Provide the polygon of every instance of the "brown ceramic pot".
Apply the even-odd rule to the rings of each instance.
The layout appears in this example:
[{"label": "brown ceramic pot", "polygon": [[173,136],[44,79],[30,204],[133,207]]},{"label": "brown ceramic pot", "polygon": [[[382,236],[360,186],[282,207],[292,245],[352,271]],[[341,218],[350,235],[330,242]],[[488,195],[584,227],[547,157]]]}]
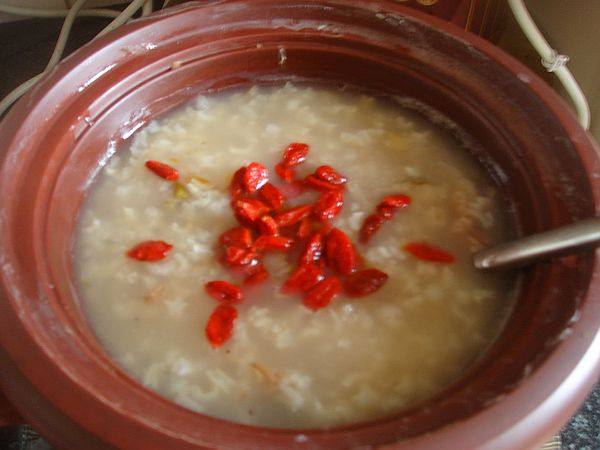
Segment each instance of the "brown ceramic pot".
[{"label": "brown ceramic pot", "polygon": [[524,271],[520,298],[505,330],[486,356],[457,383],[426,403],[381,420],[326,430],[286,431],[238,425],[191,412],[144,388],[117,367],[100,347],[83,318],[74,283],[71,251],[76,216],[84,194],[103,163],[146,121],[201,92],[284,81],[354,85],[371,92],[415,98],[450,117],[477,142],[474,154],[510,200],[522,232],[531,233],[595,215],[600,201],[600,167],[594,144],[555,94],[525,67],[484,41],[443,22],[384,1],[257,1],[191,5],[136,21],[88,45],[62,63],[16,105],[0,126],[2,161],[0,176],[0,255],[1,278],[0,325],[2,389],[24,417],[58,448],[81,449],[316,448],[381,447],[401,449],[530,448],[546,438],[568,419],[596,379],[600,360],[600,306],[597,257],[591,252],[537,265]]}]

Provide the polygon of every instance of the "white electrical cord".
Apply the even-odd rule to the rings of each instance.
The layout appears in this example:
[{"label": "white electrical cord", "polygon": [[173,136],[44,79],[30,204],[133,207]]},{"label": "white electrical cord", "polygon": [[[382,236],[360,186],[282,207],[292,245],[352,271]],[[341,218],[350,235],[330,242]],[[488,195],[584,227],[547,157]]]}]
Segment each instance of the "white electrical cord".
[{"label": "white electrical cord", "polygon": [[[48,18],[57,17],[66,17],[70,10],[68,9],[59,9],[55,10],[53,9],[33,8],[16,6],[0,4],[0,12],[8,14],[30,17],[44,17]],[[83,9],[79,12],[78,16],[86,16],[116,18],[121,12],[108,9],[96,9]]]},{"label": "white electrical cord", "polygon": [[[117,28],[126,22],[142,7],[142,17],[152,12],[152,0],[134,0],[121,12],[105,9],[82,9],[87,0],[78,0],[69,10],[49,10],[11,6],[0,4],[0,12],[36,17],[65,17],[61,32],[52,55],[44,71],[19,86],[0,101],[0,116],[21,96],[35,84],[44,74],[55,66],[60,60],[74,20],[78,16],[86,16],[107,17],[115,19],[96,36],[101,36]],[[590,121],[590,111],[588,103],[579,85],[566,65],[568,57],[560,54],[549,45],[536,25],[522,0],[508,0],[509,5],[519,25],[530,42],[541,57],[543,66],[550,72],[554,73],[561,82],[573,103],[581,124],[585,129],[589,129]],[[167,5],[170,0],[165,0],[163,7]]]},{"label": "white electrical cord", "polygon": [[60,60],[62,56],[73,24],[78,13],[89,0],[77,0],[70,9],[62,25],[58,39],[52,54],[43,72],[46,72],[55,66]]},{"label": "white electrical cord", "polygon": [[116,18],[107,26],[98,33],[96,37],[101,36],[117,28],[125,23],[132,18],[135,13],[146,3],[152,0],[134,0],[124,9],[120,15]]},{"label": "white electrical cord", "polygon": [[0,12],[8,12],[13,14],[42,17],[65,17],[58,39],[52,54],[43,72],[33,77],[20,85],[12,91],[0,101],[0,117],[9,109],[11,105],[34,85],[37,83],[42,76],[53,68],[60,61],[74,21],[77,16],[96,16],[113,18],[115,19],[99,32],[97,36],[103,35],[127,22],[140,8],[144,8],[143,14],[149,14],[152,10],[152,0],[133,0],[124,10],[120,12],[107,9],[83,9],[83,7],[88,0],[77,0],[69,10],[42,10],[33,8],[10,7],[0,4]]},{"label": "white electrical cord", "polygon": [[577,82],[571,72],[566,66],[567,61],[569,60],[568,56],[559,54],[556,50],[551,47],[539,30],[522,0],[508,0],[509,5],[517,22],[527,38],[540,56],[542,65],[550,72],[554,73],[560,81],[571,100],[575,108],[581,126],[587,130],[590,125],[590,109],[586,98]]},{"label": "white electrical cord", "polygon": [[6,96],[0,103],[0,116],[19,98],[37,82],[42,76],[45,73],[51,69],[57,64],[61,57],[70,31],[77,14],[83,7],[88,0],[78,0],[70,9],[64,21],[56,44],[53,52],[43,72],[24,82]]},{"label": "white electrical cord", "polygon": [[151,0],[144,2],[142,9],[142,17],[144,17],[152,13],[153,8],[153,4]]}]

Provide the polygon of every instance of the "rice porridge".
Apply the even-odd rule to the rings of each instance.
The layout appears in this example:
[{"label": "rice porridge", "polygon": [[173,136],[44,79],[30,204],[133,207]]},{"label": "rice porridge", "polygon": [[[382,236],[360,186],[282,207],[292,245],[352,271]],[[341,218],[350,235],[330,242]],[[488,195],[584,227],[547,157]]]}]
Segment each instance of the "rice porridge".
[{"label": "rice porridge", "polygon": [[[382,417],[433,395],[460,377],[495,339],[512,304],[516,282],[509,275],[476,271],[469,260],[472,251],[510,238],[505,205],[486,175],[457,142],[413,113],[368,95],[286,84],[277,88],[257,88],[201,97],[138,131],[130,148],[110,158],[82,209],[74,257],[83,306],[92,328],[111,356],[131,375],[169,399],[196,411],[240,423],[287,428],[324,428]],[[223,232],[239,226],[231,206],[247,230],[257,224],[251,214],[268,215],[250,238],[264,245],[247,267],[231,261],[240,256],[224,243]],[[298,257],[308,237],[293,237],[303,229],[328,242],[310,255],[312,268],[322,274],[309,285],[282,286],[299,266]],[[232,177],[243,174],[239,195],[254,199],[266,180],[262,164],[269,170],[270,189],[287,197],[280,213],[257,211],[257,199],[241,204],[232,193]],[[311,218],[318,206],[304,214],[301,205],[311,205],[329,201],[319,220]],[[284,230],[289,209],[299,216]]]}]

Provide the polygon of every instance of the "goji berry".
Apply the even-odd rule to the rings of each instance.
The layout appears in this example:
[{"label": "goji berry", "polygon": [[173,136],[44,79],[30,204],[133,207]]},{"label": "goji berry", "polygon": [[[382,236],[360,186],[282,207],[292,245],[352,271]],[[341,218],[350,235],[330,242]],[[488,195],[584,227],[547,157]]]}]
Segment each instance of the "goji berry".
[{"label": "goji berry", "polygon": [[396,208],[393,207],[380,204],[376,207],[376,211],[375,215],[379,215],[378,216],[385,221],[392,219],[396,212]]},{"label": "goji berry", "polygon": [[218,241],[221,245],[238,247],[243,248],[249,248],[252,244],[252,235],[251,230],[245,227],[240,226],[228,230],[221,234]]},{"label": "goji berry", "polygon": [[312,235],[300,255],[299,261],[299,265],[308,264],[312,264],[319,260],[322,256],[324,247],[322,234],[318,232]]},{"label": "goji berry", "polygon": [[233,266],[248,266],[257,264],[260,257],[257,253],[249,249],[232,246],[229,246],[225,248],[223,256],[223,260],[226,265]]},{"label": "goji berry", "polygon": [[326,221],[322,221],[320,222],[319,223],[320,227],[319,230],[323,235],[324,236],[328,234],[331,230],[333,227],[330,222]]},{"label": "goji berry", "polygon": [[266,280],[269,275],[263,264],[256,265],[258,266],[253,266],[253,270],[250,271],[244,280],[244,284],[258,284]]},{"label": "goji berry", "polygon": [[359,238],[360,242],[365,243],[369,240],[374,233],[377,232],[384,222],[392,219],[398,209],[407,207],[411,202],[411,197],[403,194],[387,195],[380,201],[376,208],[376,212],[366,218],[359,233]]},{"label": "goji berry", "polygon": [[305,239],[310,236],[312,229],[312,223],[311,221],[308,217],[301,220],[296,234],[297,239],[301,240]]},{"label": "goji berry", "polygon": [[324,279],[324,274],[323,269],[313,264],[305,264],[307,265],[302,265],[295,269],[283,285],[282,288],[282,292],[289,293],[297,291],[302,292],[306,292],[322,280]]},{"label": "goji berry", "polygon": [[253,223],[265,214],[271,209],[268,206],[259,200],[246,198],[246,199],[233,200],[233,207],[236,217],[240,222]]},{"label": "goji berry", "polygon": [[243,182],[245,171],[246,173],[246,167],[242,167],[236,171],[232,177],[230,184],[230,194],[233,199],[236,199],[244,195],[245,191]]},{"label": "goji berry", "polygon": [[364,222],[359,232],[359,240],[363,243],[367,243],[368,241],[375,232],[377,232],[385,220],[382,216],[377,214],[374,214],[367,217]]},{"label": "goji berry", "polygon": [[291,248],[294,242],[292,239],[282,236],[259,236],[254,243],[253,248],[258,251],[271,250],[287,250]]},{"label": "goji berry", "polygon": [[131,258],[141,261],[150,262],[155,262],[164,259],[173,247],[172,245],[162,241],[153,241],[145,241],[138,244],[126,252],[126,255]]},{"label": "goji berry", "polygon": [[401,194],[397,194],[391,195],[386,196],[380,201],[379,206],[386,207],[390,207],[395,209],[399,209],[408,206],[411,202],[411,197],[407,195]]},{"label": "goji berry", "polygon": [[307,175],[304,180],[305,185],[317,190],[324,191],[339,190],[343,189],[343,185],[337,185],[320,179],[313,175]]},{"label": "goji berry", "polygon": [[280,227],[285,227],[293,225],[303,219],[311,215],[313,209],[313,205],[301,205],[279,213],[274,216],[275,220]]},{"label": "goji berry", "polygon": [[330,166],[326,165],[322,165],[317,168],[315,172],[315,176],[320,179],[328,182],[335,185],[342,185],[347,182],[347,178],[339,173],[334,169]]},{"label": "goji berry", "polygon": [[344,289],[347,294],[353,297],[359,297],[368,295],[380,289],[386,282],[388,278],[387,274],[377,269],[366,269],[354,273],[348,276],[344,281]]},{"label": "goji berry", "polygon": [[332,268],[342,275],[347,275],[356,270],[356,254],[351,241],[347,235],[342,231],[334,227],[327,236],[326,247],[326,253],[327,261]]},{"label": "goji berry", "polygon": [[275,170],[277,174],[281,179],[287,183],[291,183],[294,180],[295,176],[295,170],[291,168],[286,166],[282,163],[280,163],[275,166]]},{"label": "goji berry", "polygon": [[228,304],[235,304],[243,302],[243,294],[239,287],[226,281],[217,280],[219,281],[213,281],[205,283],[205,290],[208,295],[221,302]]},{"label": "goji berry", "polygon": [[274,218],[268,215],[264,215],[257,221],[259,232],[262,235],[273,236],[277,236],[279,233],[279,229],[277,224]]},{"label": "goji berry", "polygon": [[300,164],[305,161],[309,150],[309,145],[304,143],[290,143],[285,149],[283,155],[283,159],[282,164],[288,167],[292,167]]},{"label": "goji berry", "polygon": [[453,263],[456,259],[453,255],[439,248],[424,242],[412,242],[404,245],[403,249],[411,254],[418,259],[427,261],[443,263]]},{"label": "goji berry", "polygon": [[160,177],[169,181],[174,181],[179,178],[179,174],[178,170],[167,164],[157,161],[153,160],[149,160],[144,164],[147,168]]},{"label": "goji berry", "polygon": [[315,203],[314,210],[315,216],[320,220],[329,220],[337,216],[343,207],[343,193],[340,191],[330,191],[322,194],[318,201]]},{"label": "goji berry", "polygon": [[259,191],[258,193],[262,200],[272,208],[270,209],[276,210],[280,208],[283,204],[285,198],[281,191],[277,187],[270,183],[266,183]]},{"label": "goji berry", "polygon": [[211,345],[215,348],[219,347],[232,337],[234,325],[237,318],[237,310],[232,305],[218,305],[212,313],[209,318],[205,328],[205,333],[207,338]]},{"label": "goji berry", "polygon": [[335,276],[331,276],[321,281],[312,288],[303,299],[303,303],[308,309],[317,310],[330,304],[334,297],[339,294],[342,289],[341,281]]},{"label": "goji berry", "polygon": [[261,164],[255,162],[251,162],[247,167],[243,175],[243,182],[246,193],[254,193],[268,182],[269,176],[268,169]]}]

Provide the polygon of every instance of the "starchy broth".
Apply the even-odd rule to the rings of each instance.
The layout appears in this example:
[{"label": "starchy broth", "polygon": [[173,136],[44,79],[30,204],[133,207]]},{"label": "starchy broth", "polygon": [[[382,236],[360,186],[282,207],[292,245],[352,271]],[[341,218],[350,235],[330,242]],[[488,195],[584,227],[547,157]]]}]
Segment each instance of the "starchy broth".
[{"label": "starchy broth", "polygon": [[[325,428],[379,418],[428,398],[458,379],[485,351],[498,334],[514,300],[515,281],[510,275],[477,271],[470,261],[471,252],[511,237],[509,217],[500,194],[466,150],[449,135],[408,110],[363,94],[289,85],[273,88],[257,88],[200,97],[165,117],[151,122],[135,135],[131,147],[113,156],[101,173],[82,209],[74,258],[84,311],[95,334],[115,361],[146,386],[195,411],[241,423],[284,428]],[[302,305],[301,296],[280,293],[280,287],[293,268],[283,254],[268,255],[264,261],[271,277],[260,285],[243,288],[245,299],[238,309],[233,337],[219,348],[213,348],[204,336],[205,323],[217,304],[202,287],[210,280],[228,280],[239,284],[241,278],[219,263],[215,244],[222,231],[237,225],[230,208],[229,184],[234,171],[256,160],[269,167],[274,184],[280,183],[273,169],[289,142],[305,142],[311,145],[307,160],[297,170],[303,177],[325,163],[333,166],[348,178],[344,207],[333,223],[357,242],[361,225],[382,197],[393,192],[410,195],[413,202],[382,227],[366,245],[355,245],[367,265],[384,271],[390,277],[380,290],[363,298],[336,297],[328,307],[313,312]],[[126,257],[126,251],[143,240],[161,239],[174,246],[165,258],[156,262],[142,262]],[[450,264],[421,261],[402,249],[406,243],[423,240],[444,248],[457,258]],[[179,185],[158,177],[144,166],[147,160],[161,161],[179,169]],[[292,201],[301,204],[315,194],[308,193]]]}]

